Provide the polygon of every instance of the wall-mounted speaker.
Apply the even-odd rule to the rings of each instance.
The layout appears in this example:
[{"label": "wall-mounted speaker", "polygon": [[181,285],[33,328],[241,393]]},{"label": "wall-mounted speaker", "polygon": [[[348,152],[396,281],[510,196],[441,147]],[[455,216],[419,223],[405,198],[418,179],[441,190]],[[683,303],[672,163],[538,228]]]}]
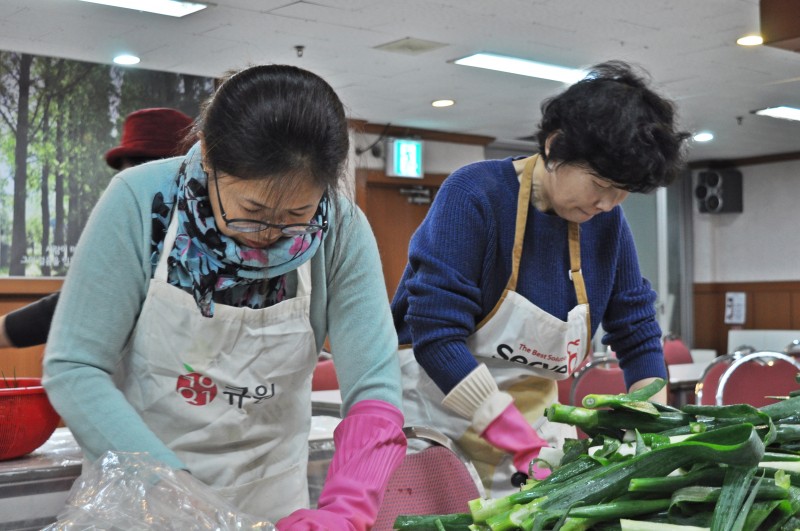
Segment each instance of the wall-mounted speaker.
[{"label": "wall-mounted speaker", "polygon": [[698,201],[699,213],[743,213],[742,182],[742,175],[740,171],[733,169],[704,170],[698,173],[698,181],[694,191],[695,196]]}]

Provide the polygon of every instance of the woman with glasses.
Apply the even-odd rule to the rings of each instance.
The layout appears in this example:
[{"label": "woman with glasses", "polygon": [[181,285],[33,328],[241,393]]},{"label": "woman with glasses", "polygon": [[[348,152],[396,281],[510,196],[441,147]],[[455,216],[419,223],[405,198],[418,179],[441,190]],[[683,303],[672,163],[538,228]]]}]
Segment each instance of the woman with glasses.
[{"label": "woman with glasses", "polygon": [[[196,127],[199,140],[184,156],[126,170],[114,179],[91,215],[67,275],[46,350],[44,383],[49,397],[91,460],[109,451],[146,452],[175,469],[186,470],[234,502],[244,512],[275,521],[279,529],[367,529],[375,519],[386,481],[405,455],[397,345],[375,241],[363,214],[339,192],[349,146],[347,123],[341,101],[327,83],[314,74],[291,66],[270,65],[246,68],[225,80],[204,108]],[[310,510],[306,477],[312,372],[326,337],[330,339],[342,395],[344,418],[334,432],[336,450],[316,509]]]},{"label": "woman with glasses", "polygon": [[[595,66],[586,78],[544,103],[538,134],[538,155],[478,162],[457,170],[444,182],[424,221],[411,240],[408,263],[392,306],[400,343],[414,348],[400,349],[404,382],[404,411],[410,423],[433,425],[457,441],[471,457],[492,497],[514,489],[532,472],[539,479],[547,475],[546,468],[529,467],[544,446],[560,446],[566,436],[575,437],[574,428],[546,422],[544,409],[557,400],[557,380],[568,378],[590,350],[591,339],[601,322],[607,334],[603,340],[615,350],[631,391],[666,375],[654,305],[656,295],[640,272],[632,236],[620,205],[630,192],[648,192],[670,183],[682,166],[682,143],[689,135],[676,131],[672,104],[655,94],[632,68],[618,61]],[[654,399],[665,402],[664,391]]]}]

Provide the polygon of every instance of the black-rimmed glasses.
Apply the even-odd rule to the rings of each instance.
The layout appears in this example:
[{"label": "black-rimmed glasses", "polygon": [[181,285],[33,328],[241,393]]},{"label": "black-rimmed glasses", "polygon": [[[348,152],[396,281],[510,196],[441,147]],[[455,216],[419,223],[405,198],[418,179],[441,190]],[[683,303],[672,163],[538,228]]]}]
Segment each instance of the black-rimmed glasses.
[{"label": "black-rimmed glasses", "polygon": [[276,224],[255,220],[237,218],[235,219],[228,219],[223,205],[221,201],[216,170],[214,170],[213,174],[218,202],[220,209],[220,215],[228,228],[235,231],[245,233],[251,233],[260,232],[271,229],[276,229],[286,236],[300,236],[312,234],[327,229],[327,219],[323,218],[322,224],[312,223]]}]

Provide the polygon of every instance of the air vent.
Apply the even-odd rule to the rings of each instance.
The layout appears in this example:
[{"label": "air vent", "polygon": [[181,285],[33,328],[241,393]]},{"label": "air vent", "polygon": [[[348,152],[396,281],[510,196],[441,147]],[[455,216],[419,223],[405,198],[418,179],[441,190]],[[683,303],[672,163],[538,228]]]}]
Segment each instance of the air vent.
[{"label": "air vent", "polygon": [[447,44],[415,38],[409,37],[373,47],[380,50],[409,55],[417,55],[435,50],[447,46]]}]

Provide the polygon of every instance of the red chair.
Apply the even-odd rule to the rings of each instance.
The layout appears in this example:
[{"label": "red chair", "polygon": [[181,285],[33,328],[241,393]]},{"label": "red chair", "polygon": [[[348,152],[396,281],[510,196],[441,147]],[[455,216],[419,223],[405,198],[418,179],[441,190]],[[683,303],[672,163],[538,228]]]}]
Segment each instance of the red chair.
[{"label": "red chair", "polygon": [[[616,358],[604,357],[590,362],[575,374],[570,396],[570,404],[580,407],[585,396],[589,394],[620,394],[628,392],[624,380],[624,376]],[[578,429],[578,438],[586,438],[586,434]]]},{"label": "red chair", "polygon": [[777,402],[781,399],[772,397],[788,396],[790,392],[800,389],[796,379],[797,375],[800,371],[800,361],[783,353],[767,351],[759,351],[736,358],[722,375],[715,396],[716,405],[747,404],[758,407]]},{"label": "red chair", "polygon": [[698,405],[716,405],[716,395],[720,378],[724,372],[729,368],[734,358],[730,353],[716,357],[706,368],[695,386],[695,403]]},{"label": "red chair", "polygon": [[575,376],[577,374],[589,363],[594,359],[592,355],[587,355],[574,371],[572,375],[565,379],[556,381],[558,389],[558,403],[566,405],[576,405],[571,403],[571,392]]},{"label": "red chair", "polygon": [[485,496],[485,490],[473,465],[447,437],[435,430],[423,427],[405,427],[404,431],[408,440],[408,451],[403,462],[389,480],[375,524],[372,529],[376,531],[390,531],[397,516],[404,515],[444,514],[469,512],[468,501]]},{"label": "red chair", "polygon": [[666,365],[691,363],[693,362],[690,350],[683,342],[681,339],[676,338],[664,340],[663,349],[664,357]]},{"label": "red chair", "polygon": [[572,375],[567,378],[562,380],[557,380],[556,382],[558,390],[558,403],[566,405],[572,405],[570,401],[571,397],[570,397],[572,385],[574,380],[574,376]]},{"label": "red chair", "polygon": [[570,404],[577,406],[581,406],[583,398],[589,394],[619,394],[627,392],[622,369],[619,367],[617,358],[603,357],[590,362],[575,374],[570,395]]},{"label": "red chair", "polygon": [[338,381],[332,359],[321,359],[317,364],[312,375],[312,391],[322,391],[339,389]]}]

